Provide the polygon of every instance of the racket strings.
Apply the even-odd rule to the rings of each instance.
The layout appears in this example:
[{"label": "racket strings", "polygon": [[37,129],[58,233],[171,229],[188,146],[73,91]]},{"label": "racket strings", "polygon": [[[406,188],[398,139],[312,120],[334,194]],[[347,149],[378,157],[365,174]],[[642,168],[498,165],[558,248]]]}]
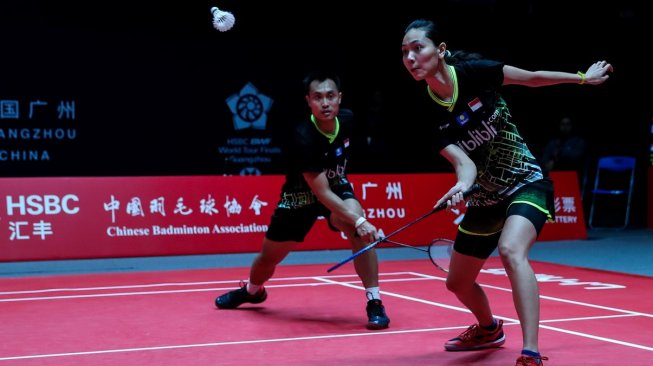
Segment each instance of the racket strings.
[{"label": "racket strings", "polygon": [[453,251],[453,241],[448,239],[440,238],[433,240],[428,249],[429,258],[434,265],[438,268],[447,273],[449,270],[450,259]]},{"label": "racket strings", "polygon": [[412,245],[388,239],[382,240],[383,242],[421,251],[427,253],[430,261],[438,268],[444,272],[448,272],[451,257],[453,250],[453,240],[442,238],[435,238],[430,244],[421,246],[417,245]]},{"label": "racket strings", "polygon": [[428,251],[426,243],[425,245],[412,245],[399,242],[391,240],[383,240],[383,242],[388,242],[386,243],[394,244],[400,246],[418,250],[425,252],[429,252]]}]

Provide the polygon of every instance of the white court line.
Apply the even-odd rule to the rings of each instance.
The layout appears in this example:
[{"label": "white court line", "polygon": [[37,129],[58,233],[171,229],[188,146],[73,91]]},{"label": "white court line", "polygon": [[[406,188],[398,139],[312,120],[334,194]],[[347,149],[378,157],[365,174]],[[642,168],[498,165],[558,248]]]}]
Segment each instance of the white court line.
[{"label": "white court line", "polygon": [[[650,347],[642,345],[594,335],[569,330],[540,324],[540,328],[546,329],[559,332],[602,341],[645,350],[653,351],[653,347]],[[469,309],[424,300],[394,293],[385,291],[381,291],[382,294],[400,298],[407,300],[423,303],[458,311],[470,313]],[[594,307],[602,309],[611,310],[624,313],[631,316],[644,316],[653,317],[653,315],[636,312],[620,309],[606,307],[574,301],[559,299],[561,301],[583,306]],[[495,314],[495,317],[512,323],[519,324],[519,320],[517,319],[501,316]],[[335,284],[342,285],[347,287],[363,289],[363,287],[335,282]],[[480,286],[501,290],[511,291],[511,290],[494,286],[484,285]],[[557,298],[551,297],[546,297],[552,300],[557,300]],[[416,272],[415,275],[422,275]],[[325,281],[333,282],[330,279]],[[430,275],[423,275],[428,277]]]},{"label": "white court line", "polygon": [[[80,295],[69,295],[34,297],[28,297],[0,299],[0,302],[13,302],[70,299],[121,296],[132,296],[198,292],[221,291],[233,288],[210,288],[175,290],[144,291],[130,292],[122,292]],[[309,280],[320,281],[324,283],[310,283],[275,285],[267,285],[271,288],[302,287],[328,285],[340,285],[358,289],[364,289],[363,287],[354,285],[354,283],[360,284],[357,274],[349,275],[288,277],[284,278],[272,278],[270,282],[274,281],[279,282],[297,280]],[[239,281],[210,281],[206,282],[193,282],[171,283],[150,284],[81,288],[69,288],[63,291],[76,291],[105,290],[131,288],[145,288],[169,286],[190,286],[208,284],[218,284],[238,282]],[[653,318],[653,314],[637,312],[628,310],[547,296],[541,294],[539,298],[581,306]],[[410,275],[416,278],[380,280],[380,283],[404,281],[431,280],[446,281],[444,277],[412,272],[391,272],[379,274],[380,277],[403,275]],[[479,284],[483,287],[506,292],[513,292],[510,288],[501,287],[492,285]],[[398,294],[388,293],[389,295],[421,303],[420,299],[405,297]],[[332,278],[357,278],[353,281],[343,282],[330,280]],[[436,303],[424,302],[433,305],[447,307],[448,305]],[[465,308],[451,307],[457,311]],[[38,292],[47,290],[34,290]],[[48,289],[53,291],[59,289]],[[17,294],[21,292],[12,292]]]},{"label": "white court line", "polygon": [[566,322],[570,321],[593,320],[598,320],[616,318],[634,317],[640,315],[634,314],[618,314],[614,315],[594,316],[583,317],[567,318],[541,320],[540,323],[549,323]]},{"label": "white court line", "polygon": [[[0,299],[0,303],[5,302],[33,301],[83,298],[148,295],[182,293],[217,291],[232,289],[232,287],[226,288],[210,288],[175,290],[124,292],[78,295],[67,295]],[[265,287],[274,288],[299,287],[329,285],[340,285],[357,289],[365,289],[355,284],[361,284],[356,274],[348,275],[322,276],[309,276],[278,278],[271,278],[270,282],[274,281],[278,282],[298,280],[309,280],[320,281],[324,283],[310,283],[275,285],[269,285]],[[32,290],[37,292],[48,291],[83,291],[134,288],[144,288],[174,286],[191,286],[209,284],[220,284],[237,282],[239,281],[204,281],[202,282],[188,282],[132,285],[99,287],[54,289]],[[653,318],[653,314],[637,312],[628,310],[547,296],[541,294],[539,298],[581,306]],[[431,280],[446,281],[444,277],[414,272],[391,272],[379,274],[380,278],[388,276],[407,275],[413,276],[415,278],[380,280],[381,283],[391,282],[425,280]],[[501,287],[492,285],[479,284],[483,287],[506,292],[513,292],[510,288]],[[422,300],[397,294],[388,293],[388,295],[418,302]],[[330,280],[332,278],[355,278],[355,281],[342,282]],[[436,303],[424,302],[433,305],[447,307],[448,305]],[[6,292],[3,294],[18,294],[24,292]],[[452,307],[457,311],[465,308]]]},{"label": "white court line", "polygon": [[[377,336],[403,334],[430,332],[457,329],[466,329],[467,325],[462,326],[416,329],[393,331],[385,331],[369,333],[359,333],[339,334],[319,336],[312,336],[285,338],[277,338],[253,340],[223,342],[192,344],[148,347],[115,349],[90,351],[44,354],[16,356],[0,357],[0,361],[6,361],[24,359],[32,359],[103,354],[165,350],[190,348],[211,347],[252,344],[314,340],[325,339],[332,339],[365,336]],[[540,327],[552,330],[593,339],[646,350],[653,351],[653,348],[596,336],[570,331],[543,325]],[[518,321],[511,323],[504,323],[505,326],[513,325],[517,325]],[[437,304],[430,302],[418,299],[414,299],[424,303]],[[409,298],[402,295],[398,297]],[[505,320],[511,320],[508,318],[501,318]],[[383,293],[385,294],[392,295],[391,293]]]},{"label": "white court line", "polygon": [[[70,288],[63,288],[32,290],[5,292],[0,292],[1,295],[37,294],[41,293],[64,292],[77,292],[122,289],[145,288],[176,286],[190,286],[212,284],[224,284],[238,282],[240,280],[229,280],[227,281],[214,281],[192,282],[169,283],[147,284],[114,286],[94,287]],[[145,295],[164,294],[195,292],[220,291],[235,289],[231,286],[230,287],[172,290],[125,292],[106,293],[82,295],[67,295],[32,297],[20,297],[4,299],[0,299],[0,302],[39,301],[42,300],[55,300],[81,298]],[[324,286],[332,283],[301,283],[297,284],[275,285],[266,285],[267,288],[302,287],[313,286]],[[273,282],[282,282],[302,280],[316,280],[316,276],[304,276],[300,277],[271,278],[268,283]],[[381,280],[382,283],[405,281],[422,280],[431,280],[438,277],[429,278],[425,277],[419,277],[415,278],[403,278]],[[349,275],[324,276],[319,278],[355,278],[351,283],[360,283],[360,280],[356,274]],[[380,278],[388,276],[407,275],[414,276],[413,272],[390,272],[379,274]],[[340,284],[345,282],[332,282]]]},{"label": "white court line", "polygon": [[[240,280],[223,280],[221,281],[185,282],[175,282],[148,284],[123,285],[117,286],[90,287],[68,288],[57,288],[30,290],[0,292],[0,295],[10,295],[36,293],[61,292],[106,290],[119,289],[142,288],[177,286],[187,286],[208,285],[238,283]],[[281,281],[304,280],[314,280],[316,276],[302,276],[300,277],[272,278],[268,281]],[[389,272],[385,273],[380,273],[379,276],[408,275],[415,275],[411,272]],[[358,278],[357,274],[351,274],[347,275],[341,275],[323,276],[330,278]]]},{"label": "white court line", "polygon": [[[421,303],[445,308],[458,311],[465,312],[471,312],[464,307],[453,306],[441,303],[434,302],[412,297],[386,291],[381,291],[382,294]],[[324,278],[317,277],[314,279],[324,281],[331,284],[343,286],[356,289],[365,290],[363,286],[358,285],[354,285],[350,283],[345,283],[334,281]]]},{"label": "white court line", "polygon": [[[653,314],[637,312],[629,310],[599,305],[572,300],[569,300],[561,298],[543,295],[540,295],[540,298],[549,300],[587,307],[611,311],[623,313],[631,315],[635,315],[647,317],[653,317]],[[479,282],[480,287],[489,288],[496,290],[508,292],[512,292],[512,289],[508,288],[500,287],[492,285],[480,284]],[[431,276],[419,273],[411,272],[413,274],[417,276],[422,276],[428,278]],[[440,277],[433,277],[433,279],[440,279]]]},{"label": "white court line", "polygon": [[592,334],[578,332],[540,324],[540,328],[546,329],[568,334],[582,337],[616,344],[649,351],[653,351],[653,347],[646,346],[633,343],[629,342],[620,341],[615,339],[597,336],[591,335]]},{"label": "white court line", "polygon": [[17,356],[0,357],[0,361],[56,357],[89,355],[115,353],[164,350],[190,348],[225,346],[235,345],[268,343],[279,342],[300,341],[326,339],[332,339],[353,337],[366,336],[377,336],[426,332],[438,331],[456,329],[464,329],[469,326],[454,327],[430,328],[406,330],[394,331],[386,331],[362,333],[334,334],[332,335],[279,338],[252,340],[223,342],[162,346],[133,348],[102,350],[62,353],[44,354]]},{"label": "white court line", "polygon": [[[154,295],[161,294],[187,293],[198,292],[208,292],[232,290],[235,287],[222,287],[176,290],[143,291],[133,292],[117,292],[77,295],[42,296],[38,297],[21,297],[4,299],[0,299],[0,303],[5,302],[39,301],[52,300],[105,297],[122,296]],[[324,282],[320,283],[307,283],[276,285],[266,285],[266,288],[279,288],[304,287],[323,286],[336,284],[357,283],[361,281],[357,279],[353,281],[343,282],[335,281],[331,283]],[[413,281],[428,281],[428,278],[413,278],[411,279],[392,279],[379,281],[383,283]],[[316,280],[312,276],[311,279]],[[107,289],[114,289],[112,288],[104,288]]]},{"label": "white court line", "polygon": [[[456,327],[420,329],[397,331],[388,331],[373,333],[346,334],[322,336],[314,336],[245,341],[179,345],[92,351],[66,353],[2,357],[0,361],[9,360],[54,357],[87,355],[111,353],[143,351],[201,347],[223,346],[227,345],[278,342],[290,341],[377,335],[423,332],[438,330],[466,328],[468,326]],[[294,279],[310,279],[323,282],[316,284],[305,284],[273,285],[269,287],[299,287],[323,285],[335,285],[364,290],[363,286],[357,285],[361,281],[342,282],[334,281],[330,278],[341,278],[358,277],[354,275],[347,275],[345,276],[326,276],[298,277]],[[653,347],[646,346],[564,329],[541,324],[541,328],[563,333],[591,339],[649,351],[653,351]],[[193,289],[189,290],[157,291],[142,292],[102,294],[38,298],[34,300],[101,296],[117,296],[176,293],[181,292],[212,291],[216,289]],[[386,291],[381,291],[385,295],[462,312],[470,312],[465,308],[439,303]],[[549,300],[565,302],[581,306],[585,306],[624,313],[631,316],[642,316],[653,317],[653,315],[591,304],[546,296]],[[399,272],[391,275],[408,274],[418,277],[414,279],[393,279],[390,281],[408,281],[430,279],[441,280],[445,278],[412,272]],[[514,325],[520,322],[516,319],[496,315],[497,318],[512,322],[512,324],[503,323],[505,325]],[[510,292],[510,289],[488,285],[481,285],[485,287]],[[276,281],[284,281],[292,278],[277,278]],[[6,299],[1,301],[9,301],[18,299]],[[558,321],[570,321],[562,319]],[[145,287],[155,285],[150,284]],[[207,282],[199,282],[203,284]]]}]

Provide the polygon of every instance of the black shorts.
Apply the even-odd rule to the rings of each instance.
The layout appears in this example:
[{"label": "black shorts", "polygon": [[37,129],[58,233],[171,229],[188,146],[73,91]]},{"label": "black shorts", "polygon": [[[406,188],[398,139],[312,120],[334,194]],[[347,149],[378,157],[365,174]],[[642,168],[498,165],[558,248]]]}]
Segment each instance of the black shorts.
[{"label": "black shorts", "polygon": [[[289,241],[303,242],[306,236],[316,221],[318,217],[325,217],[332,231],[340,231],[332,226],[329,220],[331,213],[325,206],[318,201],[316,202],[303,207],[290,209],[277,207],[274,212],[271,218],[270,224],[266,233],[266,238],[270,240],[282,242]],[[331,188],[334,193],[343,200],[350,199],[356,199],[351,184],[345,184],[332,187]]]},{"label": "black shorts", "polygon": [[524,217],[533,223],[538,236],[546,221],[554,221],[555,208],[554,204],[553,185],[550,179],[546,178],[526,185],[507,199],[498,204],[490,206],[471,206],[467,208],[464,218],[459,226],[454,248],[458,252],[483,259],[488,258],[497,247],[499,238],[507,217],[517,215]]}]

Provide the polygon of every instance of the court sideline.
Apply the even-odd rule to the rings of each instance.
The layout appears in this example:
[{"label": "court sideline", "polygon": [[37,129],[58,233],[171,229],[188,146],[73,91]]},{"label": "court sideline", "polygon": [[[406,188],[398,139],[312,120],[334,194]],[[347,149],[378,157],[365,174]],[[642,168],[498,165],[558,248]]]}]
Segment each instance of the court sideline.
[{"label": "court sideline", "polygon": [[[0,362],[18,365],[185,365],[208,364],[235,365],[264,363],[268,365],[370,365],[407,366],[416,364],[500,366],[513,363],[520,346],[520,333],[508,283],[498,258],[492,256],[478,280],[494,298],[496,316],[504,320],[509,337],[502,349],[464,354],[443,351],[440,342],[456,335],[473,321],[468,313],[445,287],[443,274],[433,268],[423,252],[405,248],[383,248],[378,252],[381,259],[384,303],[392,310],[393,327],[380,332],[364,331],[360,283],[351,266],[343,266],[337,273],[327,274],[326,268],[350,255],[347,250],[294,252],[266,286],[275,293],[264,306],[247,306],[239,311],[217,311],[213,305],[215,295],[238,286],[255,254],[186,256],[8,263],[0,264],[2,291],[0,320],[8,331],[0,337]],[[650,287],[653,232],[649,230],[591,232],[588,240],[538,243],[533,251],[533,265],[540,282],[542,303],[541,338],[554,365],[573,365],[579,358],[587,365],[621,364],[646,365],[653,347],[650,343],[651,299],[643,295]],[[325,306],[324,299],[339,299],[339,306]]]},{"label": "court sideline", "polygon": [[[616,230],[606,229],[588,231],[588,239],[584,240],[543,241],[535,244],[529,256],[533,260],[599,270],[611,271],[653,277],[653,229],[639,229]],[[44,261],[8,262],[0,263],[0,277],[15,277],[72,274],[151,271],[245,267],[249,266],[255,253],[243,253],[241,254],[221,254],[178,256],[64,260]],[[348,250],[302,251],[298,250],[291,253],[282,264],[334,264],[350,255]],[[425,259],[424,254],[420,251],[386,245],[378,250],[380,260]]]},{"label": "court sideline", "polygon": [[[0,333],[0,363],[14,365],[108,365],[247,365],[264,364],[272,366],[341,365],[354,366],[468,365],[503,366],[513,364],[521,345],[520,330],[512,302],[510,286],[498,258],[493,257],[477,279],[494,301],[494,315],[503,320],[507,341],[501,348],[468,353],[445,352],[441,341],[455,337],[472,322],[471,316],[443,285],[443,273],[434,269],[428,260],[388,260],[381,264],[384,302],[392,311],[392,327],[382,331],[368,331],[364,328],[363,289],[351,266],[345,266],[337,274],[325,275],[324,265],[282,265],[267,286],[272,295],[263,306],[245,306],[235,311],[217,310],[213,305],[214,295],[237,287],[244,268],[205,269],[2,278],[0,322],[7,331]],[[540,280],[542,308],[540,337],[552,365],[608,365],[647,365],[653,348],[650,335],[653,299],[642,295],[650,288],[652,278],[534,261],[533,266]],[[338,299],[338,306],[332,306],[324,299]]]}]

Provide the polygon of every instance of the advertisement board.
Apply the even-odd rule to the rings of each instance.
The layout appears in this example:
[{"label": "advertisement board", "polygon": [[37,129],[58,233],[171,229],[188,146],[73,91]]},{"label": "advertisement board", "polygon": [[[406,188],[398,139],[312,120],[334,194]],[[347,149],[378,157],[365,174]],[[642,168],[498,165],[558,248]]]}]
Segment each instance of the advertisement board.
[{"label": "advertisement board", "polygon": [[[0,178],[0,261],[8,261],[230,253],[257,252],[277,202],[284,176],[279,175],[261,176],[187,176],[36,178]],[[385,236],[430,211],[438,198],[451,187],[455,179],[452,173],[430,174],[350,174],[353,187],[365,210],[366,216]],[[556,222],[545,225],[539,240],[586,239],[585,223],[575,173],[558,172],[553,176],[556,186]],[[464,211],[439,211],[398,234],[395,239],[411,244],[426,244],[436,237],[453,238]],[[334,249],[349,248],[349,242],[343,234],[331,231],[324,219],[319,219],[314,228],[297,250]]]}]

